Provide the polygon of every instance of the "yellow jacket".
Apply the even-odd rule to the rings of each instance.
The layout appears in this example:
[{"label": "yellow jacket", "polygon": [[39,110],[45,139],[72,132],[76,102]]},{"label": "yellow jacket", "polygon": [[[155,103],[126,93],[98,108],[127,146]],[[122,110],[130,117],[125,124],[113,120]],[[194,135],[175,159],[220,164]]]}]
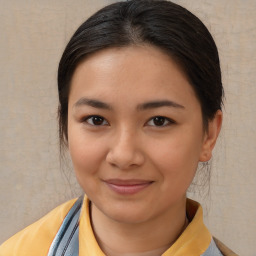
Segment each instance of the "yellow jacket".
[{"label": "yellow jacket", "polygon": [[[49,251],[60,228],[66,220],[68,215],[74,207],[73,207],[77,200],[73,199],[59,206],[38,221],[23,230],[12,237],[0,246],[0,256],[45,256],[50,255]],[[192,200],[188,199],[187,202],[187,213],[190,223],[181,235],[176,241],[162,256],[213,256],[217,255],[232,256],[237,255],[216,239],[212,237],[210,233],[203,222],[203,213],[200,204]],[[89,199],[85,196],[80,210],[81,210],[79,222],[79,233],[78,237],[79,243],[79,256],[104,256],[104,254],[100,248],[95,238],[90,221],[89,210]]]}]

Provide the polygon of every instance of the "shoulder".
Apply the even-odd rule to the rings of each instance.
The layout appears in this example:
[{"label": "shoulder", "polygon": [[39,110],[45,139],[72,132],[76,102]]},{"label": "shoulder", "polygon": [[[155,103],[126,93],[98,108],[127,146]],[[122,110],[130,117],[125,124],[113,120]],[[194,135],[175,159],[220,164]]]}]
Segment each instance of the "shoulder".
[{"label": "shoulder", "polygon": [[27,227],[9,239],[0,246],[0,256],[19,256],[36,255],[38,256],[43,255],[47,255],[50,246],[55,236],[65,217],[69,211],[76,201],[76,199],[73,199],[59,206],[40,219],[36,222]]},{"label": "shoulder", "polygon": [[209,246],[206,251],[200,256],[239,256],[236,254],[227,247],[224,244],[214,237],[213,237]]},{"label": "shoulder", "polygon": [[[183,233],[183,240],[186,234],[186,240],[185,239],[186,244],[190,244],[187,241],[191,241],[191,245],[188,251],[192,248],[198,250],[196,255],[209,256],[217,255],[220,256],[238,256],[226,246],[212,235],[208,229],[203,222],[203,213],[202,208],[199,203],[190,199],[187,199],[187,215],[190,221],[189,225]],[[205,252],[201,255],[200,252]]]},{"label": "shoulder", "polygon": [[221,252],[224,256],[238,256],[238,254],[237,254],[230,249],[220,241],[217,238],[213,237],[213,239],[216,245]]}]

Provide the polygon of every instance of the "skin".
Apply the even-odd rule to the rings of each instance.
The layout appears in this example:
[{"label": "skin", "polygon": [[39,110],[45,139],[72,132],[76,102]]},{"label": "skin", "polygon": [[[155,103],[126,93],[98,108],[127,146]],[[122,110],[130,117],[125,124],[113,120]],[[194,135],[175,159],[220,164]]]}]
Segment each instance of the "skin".
[{"label": "skin", "polygon": [[[161,254],[175,241],[185,227],[185,214],[186,192],[195,174],[199,161],[207,161],[211,158],[211,154],[220,130],[222,119],[221,111],[217,112],[214,119],[209,122],[208,132],[204,131],[200,104],[192,88],[183,72],[175,62],[160,50],[152,46],[143,45],[107,49],[94,53],[84,60],[76,69],[71,82],[71,89],[69,97],[68,122],[68,141],[69,149],[78,181],[92,203],[91,216],[94,232],[101,248],[108,255],[153,255]],[[164,117],[157,122],[156,116]],[[91,116],[100,116],[95,119]]]}]

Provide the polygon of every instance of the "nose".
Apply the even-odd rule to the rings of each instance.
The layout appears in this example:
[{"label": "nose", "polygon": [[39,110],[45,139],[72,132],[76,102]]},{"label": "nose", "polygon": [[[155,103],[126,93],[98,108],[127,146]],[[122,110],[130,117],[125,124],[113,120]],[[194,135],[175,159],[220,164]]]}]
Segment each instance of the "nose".
[{"label": "nose", "polygon": [[120,132],[114,136],[111,141],[111,145],[107,154],[106,159],[108,163],[122,170],[128,170],[128,169],[140,166],[144,163],[145,159],[143,152],[141,149],[141,145],[139,145],[138,136],[126,130]]}]

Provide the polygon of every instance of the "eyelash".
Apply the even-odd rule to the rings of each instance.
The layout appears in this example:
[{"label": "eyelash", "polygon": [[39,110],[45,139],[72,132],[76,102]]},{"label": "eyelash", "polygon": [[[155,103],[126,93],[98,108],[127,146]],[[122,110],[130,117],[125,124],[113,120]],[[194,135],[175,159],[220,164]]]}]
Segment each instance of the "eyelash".
[{"label": "eyelash", "polygon": [[165,127],[176,123],[175,121],[169,118],[162,116],[155,116],[151,118],[147,121],[147,125],[150,122],[154,122],[154,119],[156,122],[156,119],[161,119],[157,121],[163,121],[164,119],[164,121],[163,125],[151,125],[149,126],[160,127]]},{"label": "eyelash", "polygon": [[[109,125],[108,121],[103,117],[98,115],[91,115],[82,119],[81,121],[84,123],[84,122],[92,126],[104,126]],[[161,125],[150,124],[149,126],[158,127],[165,127],[176,123],[175,121],[169,118],[162,116],[156,116],[152,117],[145,123],[148,124],[151,122],[158,121],[162,122],[163,120],[163,124]],[[93,118],[98,118],[101,123],[102,120],[102,123],[98,124],[93,123],[94,121],[98,121],[96,120],[93,121]]]},{"label": "eyelash", "polygon": [[[86,123],[92,126],[104,126],[109,124],[104,117],[97,115],[91,115],[89,116],[88,116],[82,119],[82,122],[85,123]],[[100,124],[96,125],[98,124],[93,124],[93,123],[92,119],[94,118],[97,118],[102,120],[104,124]],[[89,122],[89,120],[92,121],[92,123]]]}]

